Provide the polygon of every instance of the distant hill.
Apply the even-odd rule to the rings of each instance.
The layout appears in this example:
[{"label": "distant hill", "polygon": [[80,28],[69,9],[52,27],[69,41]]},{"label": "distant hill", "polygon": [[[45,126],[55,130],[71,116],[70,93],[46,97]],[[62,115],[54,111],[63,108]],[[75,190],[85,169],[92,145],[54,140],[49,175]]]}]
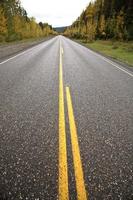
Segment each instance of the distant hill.
[{"label": "distant hill", "polygon": [[66,30],[67,26],[63,27],[55,27],[53,28],[56,32],[61,33],[62,33]]}]

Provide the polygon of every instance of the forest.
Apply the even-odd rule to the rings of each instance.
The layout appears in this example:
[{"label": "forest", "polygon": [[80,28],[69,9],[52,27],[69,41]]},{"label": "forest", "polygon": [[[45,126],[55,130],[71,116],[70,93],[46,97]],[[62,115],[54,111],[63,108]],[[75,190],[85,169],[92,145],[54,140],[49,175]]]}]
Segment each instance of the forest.
[{"label": "forest", "polygon": [[107,39],[124,41],[128,41],[133,39],[133,0],[94,0],[96,1],[91,1],[87,7],[81,14],[77,19],[71,26],[67,28],[64,34],[65,35],[69,37],[80,39],[85,39],[88,41],[92,41],[96,39]]},{"label": "forest", "polygon": [[38,38],[42,37],[47,36],[54,33],[52,26],[51,26],[47,23],[42,23],[44,22],[37,23],[33,17],[31,18],[29,18],[26,11],[22,6],[20,0],[0,0],[0,42],[8,42],[12,41],[25,39],[32,38]]}]

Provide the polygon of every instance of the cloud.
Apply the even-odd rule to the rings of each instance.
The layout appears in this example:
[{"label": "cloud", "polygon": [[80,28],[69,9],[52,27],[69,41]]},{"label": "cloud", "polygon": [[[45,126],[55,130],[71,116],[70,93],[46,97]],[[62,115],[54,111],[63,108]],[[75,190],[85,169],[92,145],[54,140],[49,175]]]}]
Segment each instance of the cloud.
[{"label": "cloud", "polygon": [[79,16],[83,9],[85,9],[88,4],[89,4],[90,0],[33,0],[21,0],[22,4],[22,5],[26,10],[30,18],[32,16],[36,18],[37,22],[41,21],[43,22],[47,22],[53,26],[53,27],[58,26],[65,26],[69,25]]}]

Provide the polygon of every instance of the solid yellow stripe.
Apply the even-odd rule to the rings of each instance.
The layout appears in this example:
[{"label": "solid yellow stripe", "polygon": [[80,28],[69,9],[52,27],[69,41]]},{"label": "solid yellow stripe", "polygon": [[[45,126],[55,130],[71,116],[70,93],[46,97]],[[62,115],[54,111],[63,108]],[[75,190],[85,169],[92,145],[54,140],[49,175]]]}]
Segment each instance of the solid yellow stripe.
[{"label": "solid yellow stripe", "polygon": [[69,199],[68,184],[68,177],[67,162],[67,158],[66,141],[65,122],[64,104],[64,98],[63,81],[62,56],[62,52],[61,43],[60,45],[60,57],[59,74],[59,200],[67,200]]},{"label": "solid yellow stripe", "polygon": [[73,110],[71,97],[69,87],[66,87],[67,102],[68,110],[69,121],[70,129],[71,141],[72,145],[72,149],[74,164],[75,177],[76,183],[77,195],[77,199],[80,200],[87,200],[87,196],[86,193],[84,180],[83,175],[82,165],[80,156],[80,152],[78,142],[77,132],[76,127],[74,116]]}]

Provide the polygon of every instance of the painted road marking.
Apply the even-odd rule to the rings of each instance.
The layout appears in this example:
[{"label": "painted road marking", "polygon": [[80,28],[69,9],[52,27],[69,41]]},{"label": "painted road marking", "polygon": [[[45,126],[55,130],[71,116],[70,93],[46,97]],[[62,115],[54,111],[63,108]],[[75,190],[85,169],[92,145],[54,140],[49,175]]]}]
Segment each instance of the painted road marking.
[{"label": "painted road marking", "polygon": [[62,47],[61,49],[62,55],[64,52],[63,48]]},{"label": "painted road marking", "polygon": [[80,45],[81,46],[86,49],[93,54],[102,59],[113,66],[127,74],[131,76],[132,77],[133,77],[133,73],[131,71],[131,73],[128,71],[122,68],[122,67],[120,64],[121,67],[120,67],[116,64],[114,64],[116,63],[112,61],[99,54],[84,46],[80,44],[78,44],[78,43],[71,40],[71,42],[76,43],[81,49]]},{"label": "painted road marking", "polygon": [[124,72],[132,77],[133,77],[133,74],[122,68],[117,65],[108,59],[107,59],[104,57],[90,50],[88,51],[90,51],[94,54],[102,59],[108,63],[112,65],[118,69]]},{"label": "painted road marking", "polygon": [[78,139],[76,126],[75,122],[73,109],[72,105],[71,94],[70,96],[70,91],[69,87],[66,87],[67,104],[68,109],[68,113],[70,129],[71,141],[72,145],[72,149],[74,164],[75,177],[76,181],[77,197],[78,200],[87,200],[87,196],[85,186],[83,173],[82,164],[80,156],[80,152],[78,143]]},{"label": "painted road marking", "polygon": [[[33,50],[40,46],[41,45],[43,45],[41,44],[45,42],[45,41],[41,43],[35,45],[34,47],[30,47],[26,50],[22,51],[21,53],[17,53],[17,55],[13,56],[8,59],[4,60],[5,61],[0,62],[0,66],[1,65],[8,62],[8,61],[13,60],[13,59],[18,57]],[[48,40],[48,42],[49,42],[49,41]],[[50,40],[50,42],[51,42],[51,41]],[[47,43],[46,44],[47,46]]]},{"label": "painted road marking", "polygon": [[34,49],[40,45],[39,43],[38,45],[37,45],[34,47],[30,47],[30,49],[24,51],[20,53],[19,53],[16,55],[8,59],[1,62],[0,65],[1,65],[11,60],[13,60],[13,59],[18,57]]},{"label": "painted road marking", "polygon": [[127,74],[132,77],[133,77],[133,74],[124,69],[120,67],[116,64],[110,60],[101,55],[100,55],[97,53],[96,53],[93,51],[89,49],[87,50],[89,51],[93,54],[105,61],[113,66]]},{"label": "painted road marking", "polygon": [[66,139],[65,122],[64,102],[64,97],[63,80],[63,74],[62,57],[62,51],[61,42],[60,45],[60,56],[59,73],[59,200],[67,200],[69,199],[68,182],[68,177],[67,160],[67,156]]}]

